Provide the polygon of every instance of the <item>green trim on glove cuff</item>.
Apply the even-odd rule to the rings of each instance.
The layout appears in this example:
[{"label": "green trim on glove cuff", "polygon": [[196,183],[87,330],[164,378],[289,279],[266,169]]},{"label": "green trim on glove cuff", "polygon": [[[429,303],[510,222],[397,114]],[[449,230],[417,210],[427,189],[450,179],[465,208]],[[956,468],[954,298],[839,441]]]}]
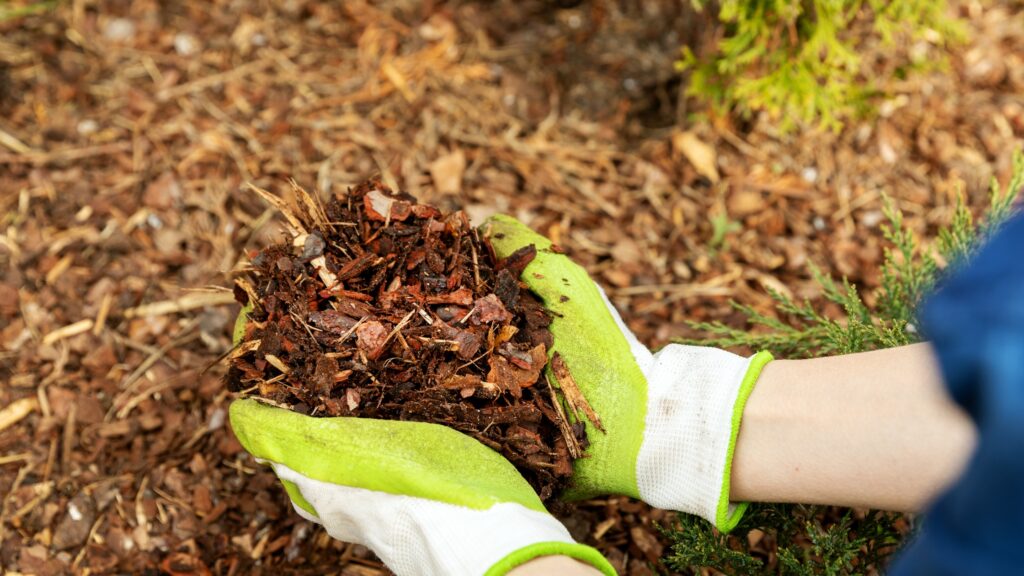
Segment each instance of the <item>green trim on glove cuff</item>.
[{"label": "green trim on glove cuff", "polygon": [[[509,462],[496,452],[464,434],[437,424],[352,418],[316,418],[262,404],[249,398],[233,402],[229,411],[232,428],[244,448],[257,458],[283,464],[310,479],[393,494],[413,496],[478,509],[487,509],[496,504],[505,502],[518,503],[529,509],[546,513],[545,507],[529,485]],[[303,501],[292,499],[306,511]]]},{"label": "green trim on glove cuff", "polygon": [[716,528],[727,533],[736,527],[742,518],[749,504],[744,502],[737,504],[730,513],[729,507],[730,501],[731,471],[734,454],[742,417],[747,401],[763,369],[774,357],[768,352],[762,350],[752,357],[746,373],[742,381],[732,414],[730,438],[728,446],[720,496],[715,521]]},{"label": "green trim on glove cuff", "polygon": [[599,551],[589,546],[577,543],[557,542],[541,542],[519,549],[501,559],[489,569],[484,576],[502,576],[518,566],[542,556],[566,556],[591,565],[607,576],[616,576],[615,570]]},{"label": "green trim on glove cuff", "polygon": [[581,499],[604,494],[622,494],[639,498],[636,476],[636,464],[643,437],[647,405],[647,382],[632,353],[628,342],[606,306],[598,287],[583,268],[564,255],[553,251],[551,241],[509,216],[497,215],[490,218],[482,227],[499,257],[504,258],[521,248],[534,244],[538,253],[521,275],[521,280],[540,298],[552,316],[550,330],[555,340],[551,353],[558,352],[562,356],[584,396],[602,421],[605,432],[600,431],[584,418],[590,444],[585,457],[574,462],[573,484],[564,495],[567,499]]}]

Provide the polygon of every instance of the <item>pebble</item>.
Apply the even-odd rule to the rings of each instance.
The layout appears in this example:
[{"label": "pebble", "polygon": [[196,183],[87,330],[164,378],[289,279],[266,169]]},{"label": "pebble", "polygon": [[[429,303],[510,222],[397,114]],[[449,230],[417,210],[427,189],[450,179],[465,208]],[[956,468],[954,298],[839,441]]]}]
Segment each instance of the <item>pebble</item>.
[{"label": "pebble", "polygon": [[79,122],[76,128],[78,133],[83,136],[87,136],[92,134],[98,131],[99,127],[98,123],[94,120],[90,119],[86,119]]},{"label": "pebble", "polygon": [[303,260],[309,260],[322,255],[326,246],[325,242],[322,236],[318,231],[311,232],[313,233],[308,234],[304,242],[302,256]]},{"label": "pebble", "polygon": [[195,54],[199,51],[199,44],[195,37],[187,33],[179,32],[181,33],[176,34],[173,41],[175,50],[180,56],[191,56]]},{"label": "pebble", "polygon": [[81,546],[85,543],[92,525],[95,519],[97,511],[95,503],[90,495],[80,491],[68,504],[66,513],[58,524],[53,537],[53,550],[65,550]]},{"label": "pebble", "polygon": [[117,42],[125,42],[133,39],[136,31],[134,23],[130,20],[123,18],[115,18],[106,22],[103,29],[103,35],[106,39]]}]

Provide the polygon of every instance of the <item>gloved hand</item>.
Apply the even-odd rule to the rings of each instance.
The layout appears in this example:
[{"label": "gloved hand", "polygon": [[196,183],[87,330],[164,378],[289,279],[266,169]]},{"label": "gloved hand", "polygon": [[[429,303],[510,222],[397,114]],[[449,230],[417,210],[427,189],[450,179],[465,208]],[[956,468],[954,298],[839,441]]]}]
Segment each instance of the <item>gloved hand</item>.
[{"label": "gloved hand", "polygon": [[671,344],[653,354],[638,341],[585,270],[565,256],[551,250],[551,242],[509,216],[493,216],[483,227],[500,259],[529,244],[536,245],[537,255],[520,276],[552,314],[553,351],[562,355],[579,388],[601,420],[605,433],[586,422],[589,445],[587,456],[574,462],[573,487],[567,497],[582,498],[605,494],[622,494],[639,498],[656,507],[700,515],[725,532],[737,525],[747,504],[729,502],[731,462],[744,406],[764,365],[772,359],[766,351],[747,359],[719,349]]},{"label": "gloved hand", "polygon": [[315,418],[248,400],[236,400],[230,407],[230,422],[241,444],[260,461],[272,465],[299,514],[323,525],[332,537],[369,546],[396,574],[451,575],[501,574],[538,556],[564,555],[589,563],[604,573],[614,575],[613,567],[594,549],[574,542],[566,529],[546,511],[536,494],[510,463],[494,451],[466,435],[436,424],[352,418]]}]

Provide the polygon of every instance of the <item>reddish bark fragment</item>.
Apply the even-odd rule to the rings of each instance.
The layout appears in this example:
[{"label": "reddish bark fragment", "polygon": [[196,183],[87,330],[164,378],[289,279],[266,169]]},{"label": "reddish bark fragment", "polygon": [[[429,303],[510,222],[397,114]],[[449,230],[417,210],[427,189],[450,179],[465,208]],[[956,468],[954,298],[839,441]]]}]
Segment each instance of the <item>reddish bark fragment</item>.
[{"label": "reddish bark fragment", "polygon": [[539,453],[543,448],[544,444],[539,434],[535,432],[518,425],[510,426],[505,438],[514,449],[524,455],[529,455]]},{"label": "reddish bark fragment", "polygon": [[514,277],[519,277],[527,266],[533,261],[537,254],[536,245],[530,244],[517,250],[507,257],[502,263],[502,269],[506,269],[510,271]]},{"label": "reddish bark fragment", "polygon": [[370,359],[376,359],[385,343],[389,331],[378,321],[372,320],[363,323],[355,330],[358,349],[365,353]]},{"label": "reddish bark fragment", "polygon": [[361,396],[358,390],[354,388],[350,388],[346,390],[345,397],[346,405],[350,412],[353,412],[359,407]]},{"label": "reddish bark fragment", "polygon": [[379,190],[372,190],[363,197],[367,217],[372,220],[383,221],[403,221],[407,219],[412,212],[410,203],[387,195]]},{"label": "reddish bark fragment", "polygon": [[312,325],[328,332],[339,335],[349,331],[357,322],[357,320],[348,315],[337,310],[327,310],[309,313],[309,320]]},{"label": "reddish bark fragment", "polygon": [[317,393],[324,395],[329,394],[335,385],[335,375],[339,369],[338,361],[334,358],[325,356],[321,356],[317,360],[312,379],[314,385]]},{"label": "reddish bark fragment", "polygon": [[442,212],[433,206],[418,204],[414,204],[411,209],[412,213],[418,218],[427,219],[432,218],[437,219],[442,217]]},{"label": "reddish bark fragment", "polygon": [[481,385],[482,380],[479,375],[469,374],[462,374],[460,375],[454,375],[446,379],[442,384],[445,388],[454,389],[463,389],[467,388],[474,389]]},{"label": "reddish bark fragment", "polygon": [[433,296],[424,297],[427,304],[454,304],[464,306],[470,306],[473,302],[473,292],[468,288],[461,288],[450,293]]},{"label": "reddish bark fragment", "polygon": [[476,310],[475,317],[477,321],[482,323],[503,322],[508,322],[512,317],[499,298],[494,294],[490,294],[482,298],[477,299],[474,304]]}]

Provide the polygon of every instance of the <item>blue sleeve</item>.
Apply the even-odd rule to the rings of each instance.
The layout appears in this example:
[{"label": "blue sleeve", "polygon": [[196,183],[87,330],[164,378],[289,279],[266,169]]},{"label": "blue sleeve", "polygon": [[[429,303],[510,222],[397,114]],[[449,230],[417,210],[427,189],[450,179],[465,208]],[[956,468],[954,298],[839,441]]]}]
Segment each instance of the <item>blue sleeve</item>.
[{"label": "blue sleeve", "polygon": [[962,477],[927,510],[921,533],[895,561],[890,572],[892,576],[973,574],[1024,574],[1021,555],[1024,544],[1024,217],[1016,216],[966,266],[951,277],[924,303],[921,316],[922,328],[935,347],[950,395],[971,415],[979,430],[979,444]]}]

